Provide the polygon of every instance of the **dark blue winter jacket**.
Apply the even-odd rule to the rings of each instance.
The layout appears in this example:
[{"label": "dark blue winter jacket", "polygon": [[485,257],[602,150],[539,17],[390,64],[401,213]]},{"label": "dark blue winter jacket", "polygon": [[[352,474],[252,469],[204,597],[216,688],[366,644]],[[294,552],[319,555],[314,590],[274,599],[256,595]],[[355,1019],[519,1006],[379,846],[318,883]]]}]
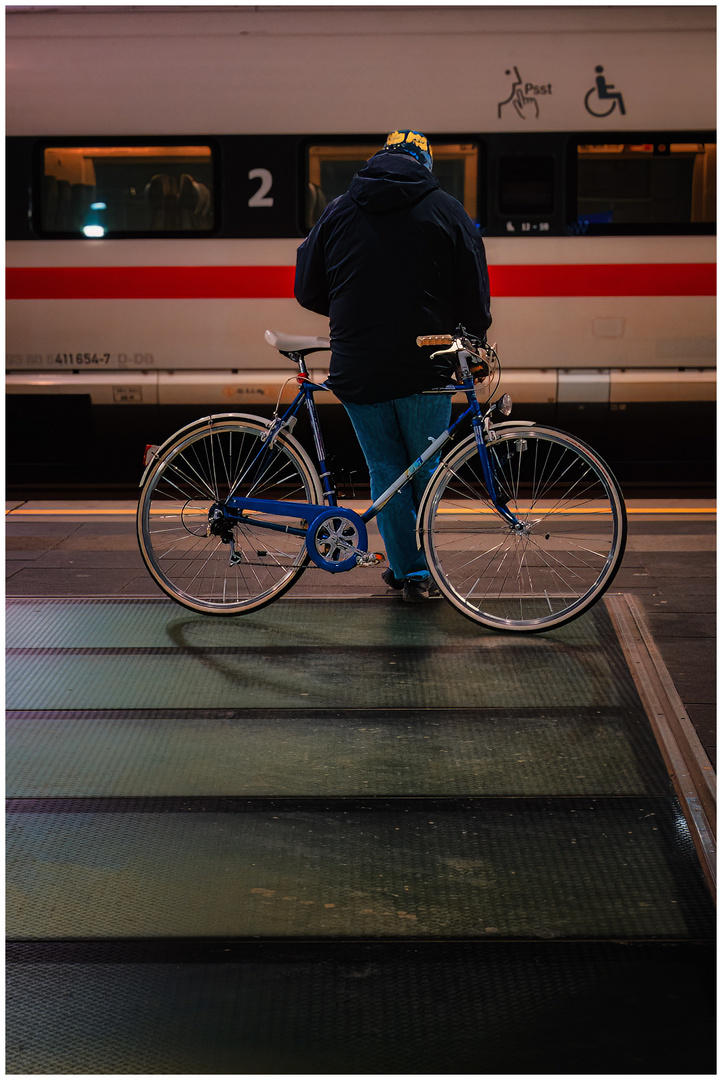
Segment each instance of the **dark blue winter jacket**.
[{"label": "dark blue winter jacket", "polygon": [[416,347],[417,335],[453,332],[459,323],[482,338],[490,324],[488,275],[483,242],[461,203],[441,190],[434,175],[408,154],[383,153],[374,157],[352,180],[348,192],[330,203],[297,254],[295,294],[301,306],[330,317],[331,357],[329,386],[343,402],[372,403],[408,396],[446,383],[450,372],[449,364],[430,361],[432,349]]}]

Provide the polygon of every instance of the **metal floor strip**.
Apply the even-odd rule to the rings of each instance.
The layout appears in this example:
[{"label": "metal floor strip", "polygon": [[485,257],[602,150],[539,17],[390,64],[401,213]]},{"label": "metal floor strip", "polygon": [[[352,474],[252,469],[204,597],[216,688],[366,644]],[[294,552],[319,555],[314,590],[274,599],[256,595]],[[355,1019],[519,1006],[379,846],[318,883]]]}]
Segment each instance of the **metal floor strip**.
[{"label": "metal floor strip", "polygon": [[605,601],[638,691],[679,798],[702,866],[712,893],[716,898],[716,775],[697,735],[654,641],[639,603],[627,594],[609,594]]}]

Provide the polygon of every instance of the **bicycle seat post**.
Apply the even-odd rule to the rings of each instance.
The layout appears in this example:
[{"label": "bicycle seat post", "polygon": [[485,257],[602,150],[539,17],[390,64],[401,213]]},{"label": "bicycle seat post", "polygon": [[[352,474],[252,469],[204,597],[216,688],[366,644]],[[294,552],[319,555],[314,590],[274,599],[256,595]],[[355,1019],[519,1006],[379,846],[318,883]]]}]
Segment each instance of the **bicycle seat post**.
[{"label": "bicycle seat post", "polygon": [[324,501],[331,506],[337,506],[337,491],[332,473],[327,464],[325,448],[314,397],[314,386],[310,378],[303,351],[289,354],[299,365],[297,380],[303,394],[310,425],[319,467],[319,477],[322,484]]},{"label": "bicycle seat post", "polygon": [[310,376],[308,370],[305,360],[305,354],[300,352],[290,354],[292,359],[298,364],[299,370],[299,381],[306,379]]}]

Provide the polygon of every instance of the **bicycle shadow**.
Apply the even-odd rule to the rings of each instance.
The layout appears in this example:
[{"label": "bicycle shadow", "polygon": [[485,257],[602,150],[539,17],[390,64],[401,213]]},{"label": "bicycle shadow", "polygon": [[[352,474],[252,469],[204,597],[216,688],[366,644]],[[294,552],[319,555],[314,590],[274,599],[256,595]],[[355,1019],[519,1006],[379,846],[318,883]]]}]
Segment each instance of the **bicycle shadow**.
[{"label": "bicycle shadow", "polygon": [[[415,707],[480,705],[489,697],[491,704],[519,694],[530,702],[535,696],[548,703],[564,692],[556,685],[554,672],[559,664],[583,673],[586,685],[600,687],[610,680],[609,657],[593,611],[565,627],[542,634],[501,633],[477,625],[440,600],[414,606],[384,599],[375,607],[373,620],[367,619],[368,605],[357,605],[355,621],[344,620],[338,611],[332,620],[325,617],[313,627],[308,626],[301,641],[283,611],[219,620],[197,615],[172,619],[165,629],[176,650],[198,667],[198,679],[219,678],[226,694],[230,686],[239,708],[322,708]],[[237,642],[239,629],[247,641]],[[507,680],[512,680],[511,690],[504,690]]]}]

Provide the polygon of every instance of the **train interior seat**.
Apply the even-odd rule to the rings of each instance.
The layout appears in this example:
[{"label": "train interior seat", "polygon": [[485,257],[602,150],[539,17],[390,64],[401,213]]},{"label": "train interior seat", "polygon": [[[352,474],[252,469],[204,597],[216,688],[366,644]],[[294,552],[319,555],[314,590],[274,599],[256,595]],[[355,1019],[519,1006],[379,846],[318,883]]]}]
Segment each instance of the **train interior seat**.
[{"label": "train interior seat", "polygon": [[161,230],[171,230],[178,227],[178,188],[175,178],[165,173],[159,173],[154,175],[145,187],[145,192],[151,211],[151,228]]},{"label": "train interior seat", "polygon": [[167,173],[159,173],[154,175],[145,187],[145,192],[151,212],[151,228],[159,230],[208,230],[212,225],[212,199],[210,191],[206,184],[196,181],[190,174],[183,174],[179,179]]},{"label": "train interior seat", "polygon": [[182,174],[180,182],[180,188],[178,198],[180,218],[180,229],[209,229],[212,225],[212,200],[211,193],[207,185],[197,181],[188,174]]}]

